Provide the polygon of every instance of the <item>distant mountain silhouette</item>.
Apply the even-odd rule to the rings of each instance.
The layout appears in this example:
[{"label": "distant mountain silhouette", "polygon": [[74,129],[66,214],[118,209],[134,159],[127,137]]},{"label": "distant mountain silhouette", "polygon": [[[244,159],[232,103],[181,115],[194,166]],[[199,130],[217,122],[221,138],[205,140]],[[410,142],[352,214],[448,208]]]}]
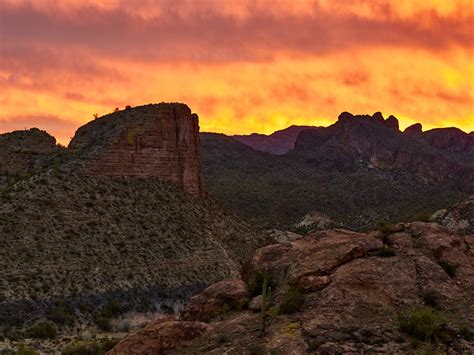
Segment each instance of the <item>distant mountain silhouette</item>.
[{"label": "distant mountain silhouette", "polygon": [[284,154],[293,149],[298,135],[302,131],[308,129],[317,128],[312,126],[298,126],[294,125],[285,129],[279,130],[269,135],[254,133],[247,135],[232,135],[233,138],[249,146],[256,150],[267,152],[274,154]]},{"label": "distant mountain silhouette", "polygon": [[326,213],[345,227],[359,229],[373,226],[385,220],[409,220],[422,213],[427,213],[460,200],[474,191],[474,136],[455,128],[437,129],[423,132],[421,125],[413,126],[401,133],[397,120],[393,115],[385,119],[380,112],[371,115],[355,115],[345,112],[340,115],[338,121],[329,127],[303,129],[296,138],[294,149],[282,155],[275,155],[253,149],[228,136],[202,133],[204,179],[210,194],[230,208],[251,219],[270,225],[294,223],[310,211]]}]

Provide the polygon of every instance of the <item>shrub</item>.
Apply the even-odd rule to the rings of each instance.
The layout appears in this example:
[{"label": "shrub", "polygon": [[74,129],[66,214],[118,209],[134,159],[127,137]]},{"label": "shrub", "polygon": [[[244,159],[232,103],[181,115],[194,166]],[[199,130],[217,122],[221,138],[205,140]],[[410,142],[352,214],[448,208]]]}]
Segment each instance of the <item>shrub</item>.
[{"label": "shrub", "polygon": [[456,273],[457,267],[457,266],[452,264],[449,262],[445,260],[441,260],[440,259],[439,264],[443,269],[450,277],[454,277]]},{"label": "shrub", "polygon": [[23,344],[19,344],[15,353],[15,355],[38,355],[39,353],[33,349],[32,349],[28,347]]},{"label": "shrub", "polygon": [[430,222],[431,216],[432,214],[428,212],[420,212],[415,215],[415,221],[426,222]]},{"label": "shrub", "polygon": [[473,341],[474,339],[474,331],[472,331],[469,327],[465,325],[461,325],[459,329],[459,333],[461,337],[468,341]]},{"label": "shrub", "polygon": [[424,292],[422,296],[423,300],[425,305],[430,306],[434,308],[438,308],[439,306],[441,296],[440,295],[436,290],[429,290],[425,292]]},{"label": "shrub", "polygon": [[392,248],[386,247],[382,247],[384,248],[379,249],[376,253],[377,256],[386,258],[387,257],[391,257],[395,256],[395,252]]},{"label": "shrub", "polygon": [[74,343],[67,346],[63,351],[63,355],[104,355],[110,350],[118,343],[118,339],[112,339],[106,338],[108,339],[104,339],[96,341],[89,341]]},{"label": "shrub", "polygon": [[430,308],[425,307],[421,307],[409,311],[399,316],[399,320],[400,330],[415,339],[424,342],[433,342],[435,343],[442,339],[443,335],[440,327],[442,319],[440,315],[437,312]]},{"label": "shrub", "polygon": [[113,300],[108,300],[106,304],[99,310],[95,316],[94,320],[96,325],[102,330],[106,331],[111,330],[110,319],[123,313],[124,309],[123,305],[116,301],[112,299]]},{"label": "shrub", "polygon": [[51,310],[50,314],[49,319],[55,323],[61,325],[73,325],[75,320],[75,316],[73,310],[62,301],[58,301]]},{"label": "shrub", "polygon": [[57,330],[55,326],[51,323],[47,321],[41,321],[31,326],[27,331],[27,335],[32,338],[47,339],[55,338],[57,335]]},{"label": "shrub", "polygon": [[304,297],[303,294],[299,288],[295,286],[290,286],[284,295],[283,301],[279,307],[279,314],[290,314],[295,312],[299,310],[304,301]]}]

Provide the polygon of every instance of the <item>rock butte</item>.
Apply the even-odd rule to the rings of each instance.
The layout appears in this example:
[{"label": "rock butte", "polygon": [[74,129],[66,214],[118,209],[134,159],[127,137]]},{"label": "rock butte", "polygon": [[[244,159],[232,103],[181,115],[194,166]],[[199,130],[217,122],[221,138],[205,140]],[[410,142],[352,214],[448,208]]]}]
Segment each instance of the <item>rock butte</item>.
[{"label": "rock butte", "polygon": [[173,182],[192,194],[199,195],[204,195],[199,134],[198,116],[192,113],[188,105],[177,103],[161,103],[141,106],[112,113],[95,120],[78,129],[69,146],[70,150],[88,157],[84,169],[85,174],[96,176],[119,176],[156,177]]},{"label": "rock butte", "polygon": [[57,146],[55,138],[36,128],[23,131],[17,131],[0,135],[0,173],[10,175],[23,176],[34,174],[50,168],[61,156],[60,162],[80,162],[80,170],[75,164],[73,170],[88,176],[122,176],[153,178],[172,182],[192,194],[204,197],[201,151],[199,133],[198,116],[192,112],[187,105],[178,103],[159,103],[146,105],[115,112],[98,118],[79,128],[67,149]]}]

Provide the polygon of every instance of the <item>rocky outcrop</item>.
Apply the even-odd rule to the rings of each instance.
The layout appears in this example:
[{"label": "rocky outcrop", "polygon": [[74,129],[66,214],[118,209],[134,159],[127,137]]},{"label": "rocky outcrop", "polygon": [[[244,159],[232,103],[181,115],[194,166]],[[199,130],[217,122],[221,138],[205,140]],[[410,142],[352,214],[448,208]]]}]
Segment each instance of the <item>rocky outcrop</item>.
[{"label": "rocky outcrop", "polygon": [[233,280],[226,280],[212,285],[199,295],[192,297],[189,303],[181,314],[181,319],[187,321],[208,321],[220,314],[230,311],[242,309],[248,302],[249,295],[245,283],[238,279]]},{"label": "rocky outcrop", "polygon": [[46,169],[59,160],[65,153],[66,150],[56,145],[56,139],[47,133],[36,128],[29,129],[31,130],[15,131],[10,133],[0,134],[0,175],[26,176],[38,173]]},{"label": "rocky outcrop", "polygon": [[[265,269],[270,275],[271,293],[267,300],[266,330],[261,332],[261,316],[258,312],[263,299],[254,298],[246,310],[222,313],[220,318],[212,320],[208,331],[171,351],[178,354],[199,353],[289,353],[298,354],[315,353],[328,354],[351,353],[412,353],[432,347],[445,354],[472,353],[474,349],[470,333],[474,326],[474,291],[471,286],[474,282],[474,235],[462,236],[436,224],[418,222],[403,224],[366,234],[336,230],[319,232],[293,242],[268,246],[258,250],[246,269],[244,277],[250,286],[254,277]],[[287,302],[292,302],[291,312],[280,311]],[[410,326],[406,326],[403,320],[415,315]]]},{"label": "rocky outcrop", "polygon": [[175,349],[184,343],[202,335],[211,329],[208,324],[197,322],[180,322],[170,317],[166,317],[150,323],[144,330],[139,331],[135,334],[129,335],[123,340],[112,350],[107,354],[112,355],[154,355]]},{"label": "rocky outcrop", "polygon": [[[392,115],[386,121],[381,113],[377,112],[372,115],[353,115],[344,111],[339,117],[338,122],[331,126],[317,130],[307,130],[300,133],[296,142],[293,155],[305,159],[308,163],[317,164],[322,168],[348,172],[359,170],[363,168],[374,168],[381,171],[401,171],[413,174],[423,183],[445,183],[457,180],[459,187],[471,190],[464,175],[471,174],[474,170],[472,166],[473,158],[464,153],[471,152],[472,140],[469,135],[457,129],[443,129],[421,132],[421,126],[415,125],[408,128],[403,135],[399,130],[398,120]],[[459,153],[457,156],[448,153]]]},{"label": "rocky outcrop", "polygon": [[441,128],[437,129],[434,129],[424,132],[422,138],[429,144],[434,147],[450,152],[470,152],[474,154],[474,137],[464,132],[457,128]]},{"label": "rocky outcrop", "polygon": [[334,227],[334,221],[332,221],[330,217],[323,213],[319,212],[310,212],[304,216],[302,220],[294,225],[298,229],[306,229],[310,231],[315,230],[321,230],[328,229]]},{"label": "rocky outcrop", "polygon": [[201,167],[201,157],[198,120],[197,115],[192,113],[187,105],[175,103],[162,103],[141,106],[120,111],[98,118],[82,127],[77,131],[68,148],[84,161],[83,173],[92,176],[118,176],[153,177],[172,182],[193,194],[204,195]]},{"label": "rocky outcrop", "polygon": [[443,225],[451,230],[473,234],[474,234],[474,195],[466,200],[448,209],[444,209],[436,212],[432,217],[433,220]]}]

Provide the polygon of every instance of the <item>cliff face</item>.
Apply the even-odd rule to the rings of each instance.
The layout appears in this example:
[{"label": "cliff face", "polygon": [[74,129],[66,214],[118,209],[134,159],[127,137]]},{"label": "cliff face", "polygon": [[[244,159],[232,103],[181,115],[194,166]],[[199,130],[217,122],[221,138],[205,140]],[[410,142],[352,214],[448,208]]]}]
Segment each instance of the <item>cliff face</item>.
[{"label": "cliff face", "polygon": [[295,144],[295,150],[291,154],[303,158],[310,164],[314,164],[324,167],[335,168],[341,171],[353,171],[359,169],[362,164],[371,169],[390,171],[404,171],[414,173],[422,181],[426,183],[436,183],[459,180],[459,185],[463,190],[472,191],[472,186],[469,185],[472,178],[472,145],[472,138],[467,134],[456,128],[439,129],[423,132],[420,124],[408,128],[404,134],[399,129],[398,120],[392,116],[385,120],[380,112],[371,115],[353,115],[344,111],[339,117],[338,122],[329,127],[316,130],[305,130],[300,133]]},{"label": "cliff face", "polygon": [[203,183],[201,169],[201,158],[198,119],[197,115],[192,113],[187,105],[175,103],[162,103],[142,106],[113,113],[97,119],[78,129],[68,148],[84,160],[84,174],[92,176],[116,176],[157,177],[163,180],[172,182],[181,187],[188,192],[197,195],[204,195]]}]

